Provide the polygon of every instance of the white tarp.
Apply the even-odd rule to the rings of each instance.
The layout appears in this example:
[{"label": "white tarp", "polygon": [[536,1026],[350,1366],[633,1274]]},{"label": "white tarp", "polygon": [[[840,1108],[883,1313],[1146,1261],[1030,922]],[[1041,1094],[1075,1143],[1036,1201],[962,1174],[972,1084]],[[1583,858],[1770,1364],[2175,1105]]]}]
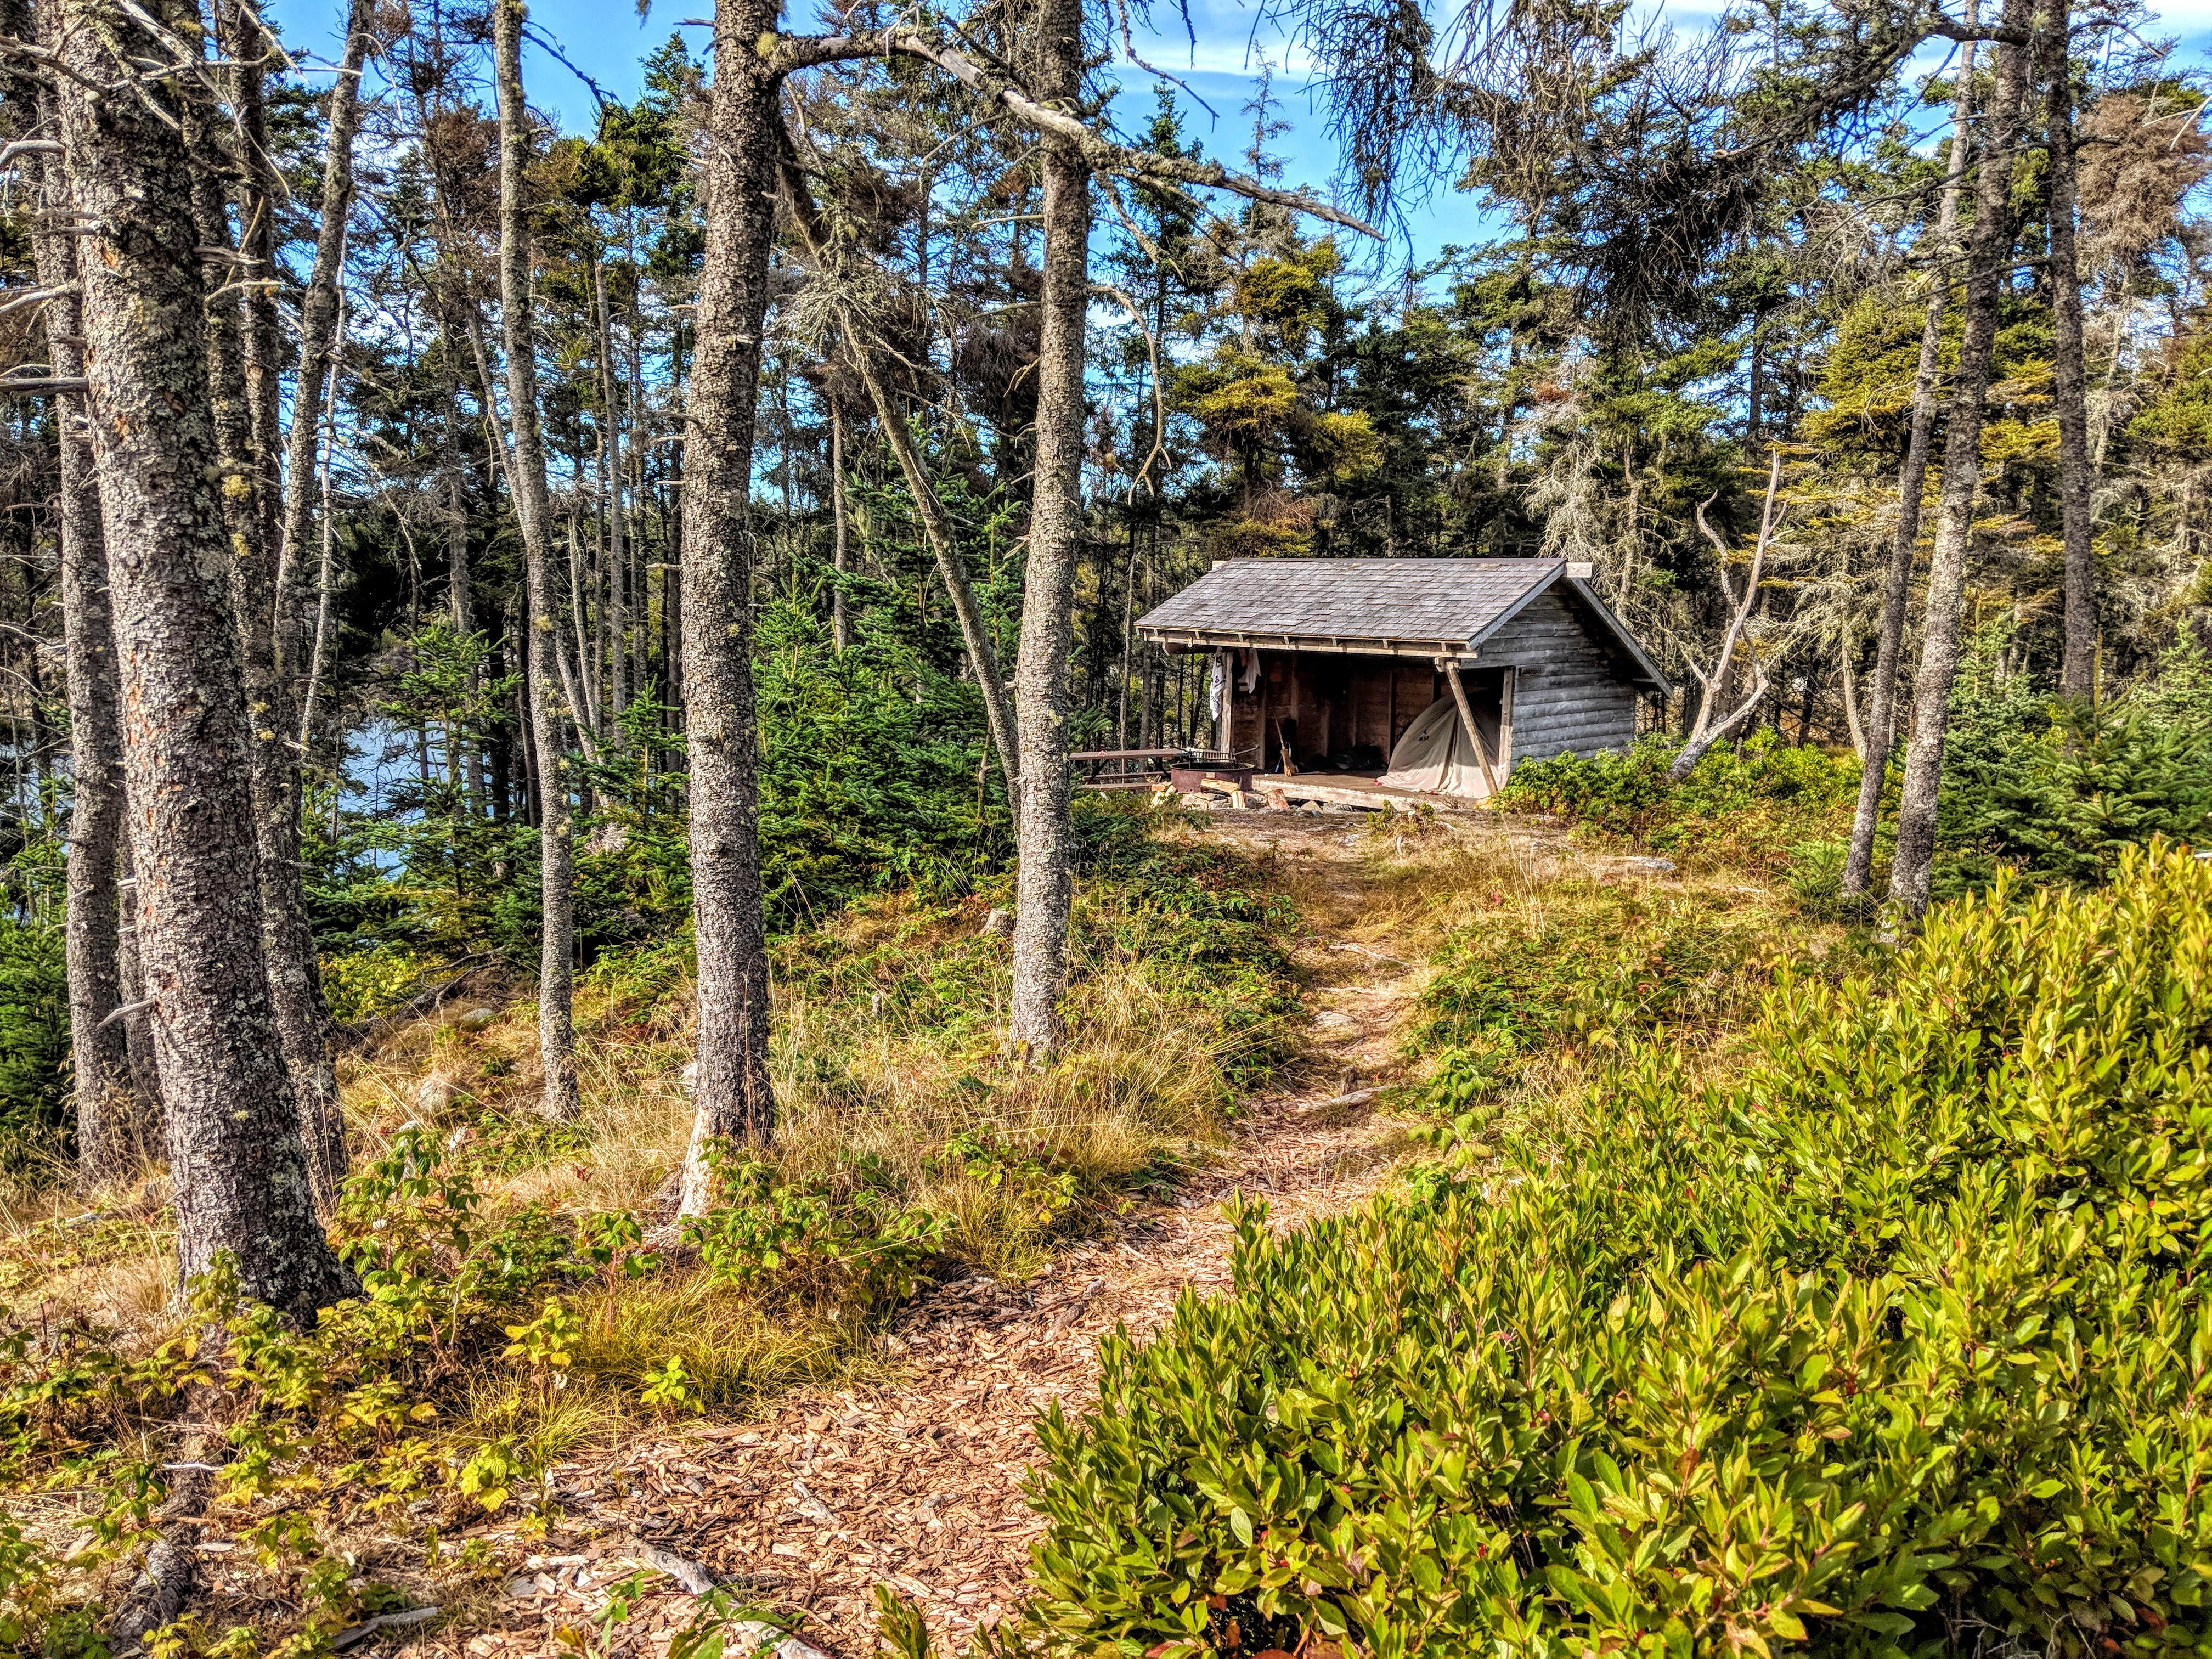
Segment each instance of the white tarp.
[{"label": "white tarp", "polygon": [[1378,781],[1387,787],[1481,799],[1492,793],[1484,777],[1480,762],[1459,714],[1456,702],[1449,696],[1438,699],[1413,720],[1391,752],[1389,769]]}]

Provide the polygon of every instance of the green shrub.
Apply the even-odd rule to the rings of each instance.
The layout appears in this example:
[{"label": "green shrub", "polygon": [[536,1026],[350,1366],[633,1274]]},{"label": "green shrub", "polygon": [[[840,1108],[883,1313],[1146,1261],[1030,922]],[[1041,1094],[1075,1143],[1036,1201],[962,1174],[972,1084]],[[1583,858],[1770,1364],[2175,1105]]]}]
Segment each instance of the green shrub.
[{"label": "green shrub", "polygon": [[2186,640],[2161,659],[2157,676],[2100,708],[2049,700],[2031,690],[2020,675],[2001,675],[2002,635],[1978,640],[1954,690],[1939,817],[1939,839],[1946,854],[1938,872],[1939,891],[1954,891],[1987,883],[2001,863],[2022,869],[2039,878],[2087,883],[2106,879],[2123,851],[2159,835],[2203,843],[2212,833],[2212,673],[2202,650]]},{"label": "green shrub", "polygon": [[1760,730],[1736,746],[1711,749],[1680,784],[1670,784],[1666,775],[1680,744],[1669,734],[1649,734],[1624,753],[1604,751],[1589,759],[1570,755],[1518,764],[1500,799],[1511,810],[1547,811],[1643,846],[1672,853],[1711,848],[1744,856],[1778,856],[1790,842],[1806,841],[1847,817],[1861,772],[1855,757],[1783,743],[1771,731]]},{"label": "green shrub", "polygon": [[1413,1037],[1417,1046],[1435,1047],[1476,1042],[1528,1051],[1550,1042],[1614,1042],[1668,1028],[1705,1028],[1750,1006],[1756,994],[1746,989],[1746,970],[1761,983],[1769,963],[1768,933],[1757,918],[1733,920],[1699,910],[1650,907],[1624,898],[1547,921],[1534,932],[1503,933],[1497,924],[1455,930],[1436,954]]},{"label": "green shrub", "polygon": [[2160,720],[2146,709],[2125,703],[2100,710],[2063,704],[2054,709],[2046,729],[2015,749],[2009,765],[1962,806],[1954,837],[2053,878],[2078,882],[2105,880],[2125,850],[2160,836],[2201,843],[2212,835],[2212,728]]},{"label": "green shrub", "polygon": [[67,1116],[70,1046],[67,980],[63,934],[59,928],[0,920],[0,1161],[48,1154]]},{"label": "green shrub", "polygon": [[2008,1647],[2087,1654],[2203,1649],[2212,1553],[2212,1305],[2200,1288],[2212,1249],[2212,866],[2166,850],[2126,854],[2109,889],[1988,896],[1938,908],[1923,935],[1873,979],[1783,981],[1755,1029],[1756,1058],[1726,1085],[1699,1086],[1668,1050],[1632,1049],[1604,1076],[1567,1132],[1492,1141],[1473,1113],[1459,1160],[1413,1183],[1418,1195],[1274,1238],[1256,1209],[1240,1216],[1231,1296],[1185,1298],[1158,1340],[1109,1339],[1098,1406],[1079,1422],[1048,1418],[1035,1622],[1049,1646],[1160,1658],[1334,1638],[1371,1654],[1771,1652],[1783,1644],[1881,1656]]}]

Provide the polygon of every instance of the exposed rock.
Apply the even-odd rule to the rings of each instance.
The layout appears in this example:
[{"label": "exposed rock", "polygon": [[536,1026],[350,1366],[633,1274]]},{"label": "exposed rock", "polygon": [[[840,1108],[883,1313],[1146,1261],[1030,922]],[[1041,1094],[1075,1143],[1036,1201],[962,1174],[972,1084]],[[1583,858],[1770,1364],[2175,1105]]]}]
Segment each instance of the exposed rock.
[{"label": "exposed rock", "polygon": [[434,1070],[424,1077],[417,1085],[415,1104],[417,1113],[422,1116],[434,1119],[450,1108],[460,1092],[458,1079],[443,1070]]}]

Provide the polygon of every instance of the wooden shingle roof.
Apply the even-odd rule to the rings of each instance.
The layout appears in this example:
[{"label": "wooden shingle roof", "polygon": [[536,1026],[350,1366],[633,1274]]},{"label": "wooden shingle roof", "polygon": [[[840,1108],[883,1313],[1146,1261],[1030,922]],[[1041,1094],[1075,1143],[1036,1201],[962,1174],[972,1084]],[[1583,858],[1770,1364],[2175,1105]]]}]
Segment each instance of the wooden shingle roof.
[{"label": "wooden shingle roof", "polygon": [[1472,653],[1540,593],[1560,583],[1604,633],[1614,640],[1635,678],[1665,690],[1667,679],[1586,580],[1587,567],[1571,569],[1562,559],[1354,559],[1262,558],[1224,561],[1143,617],[1137,625],[1142,636],[1158,643],[1189,648],[1234,646],[1409,655]]}]

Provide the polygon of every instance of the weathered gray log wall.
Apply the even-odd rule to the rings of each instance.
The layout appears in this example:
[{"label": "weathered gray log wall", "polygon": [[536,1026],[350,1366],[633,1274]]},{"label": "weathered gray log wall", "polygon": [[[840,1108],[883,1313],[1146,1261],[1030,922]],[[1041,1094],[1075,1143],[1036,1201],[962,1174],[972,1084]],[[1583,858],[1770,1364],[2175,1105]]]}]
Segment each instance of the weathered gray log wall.
[{"label": "weathered gray log wall", "polygon": [[1547,759],[1569,751],[1586,757],[1603,750],[1626,750],[1635,739],[1638,692],[1593,624],[1558,586],[1537,597],[1480,647],[1480,660],[1484,666],[1514,665],[1518,675],[1513,706],[1513,760]]}]

